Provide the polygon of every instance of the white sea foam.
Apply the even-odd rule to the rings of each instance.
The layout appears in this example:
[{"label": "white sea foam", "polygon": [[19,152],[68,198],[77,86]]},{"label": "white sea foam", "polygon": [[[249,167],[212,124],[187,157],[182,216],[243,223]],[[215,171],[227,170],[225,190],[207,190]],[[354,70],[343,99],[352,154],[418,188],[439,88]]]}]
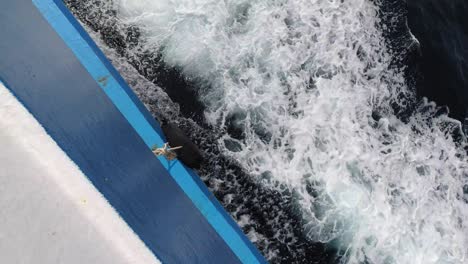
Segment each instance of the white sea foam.
[{"label": "white sea foam", "polygon": [[[336,0],[223,0],[186,0],[168,1],[119,0],[118,4],[119,18],[123,23],[139,26],[148,49],[161,52],[167,65],[181,68],[185,76],[199,81],[201,101],[207,106],[206,117],[213,125],[223,127],[229,119],[245,132],[245,139],[234,139],[227,134],[219,141],[226,153],[241,162],[247,171],[270,188],[283,184],[294,191],[305,222],[304,231],[311,240],[330,243],[343,251],[347,263],[451,263],[466,263],[468,256],[468,208],[463,188],[467,183],[466,155],[455,144],[447,132],[446,124],[457,124],[445,116],[429,118],[436,106],[426,102],[418,113],[411,117],[409,123],[403,123],[393,113],[391,102],[406,105],[405,99],[413,96],[405,85],[402,72],[389,68],[391,59],[378,26],[378,7],[367,0],[340,1]],[[225,145],[226,140],[235,141],[243,147],[239,152]],[[383,117],[377,122],[371,118],[372,110],[377,110]]]}]

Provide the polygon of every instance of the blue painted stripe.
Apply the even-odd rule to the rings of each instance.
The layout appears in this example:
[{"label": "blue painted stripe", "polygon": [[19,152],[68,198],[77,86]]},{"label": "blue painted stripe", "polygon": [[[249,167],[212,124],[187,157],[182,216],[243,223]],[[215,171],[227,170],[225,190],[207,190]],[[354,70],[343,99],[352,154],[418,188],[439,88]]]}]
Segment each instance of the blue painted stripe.
[{"label": "blue painted stripe", "polygon": [[[34,3],[53,27],[74,53],[87,70],[100,86],[141,137],[148,147],[156,145],[161,146],[164,142],[164,137],[160,129],[144,107],[114,68],[60,0],[33,0]],[[197,175],[177,161],[170,163],[163,158],[159,158],[162,164],[213,227],[229,246],[239,259],[244,263],[267,263],[258,251],[245,236],[211,193],[206,188]]]}]

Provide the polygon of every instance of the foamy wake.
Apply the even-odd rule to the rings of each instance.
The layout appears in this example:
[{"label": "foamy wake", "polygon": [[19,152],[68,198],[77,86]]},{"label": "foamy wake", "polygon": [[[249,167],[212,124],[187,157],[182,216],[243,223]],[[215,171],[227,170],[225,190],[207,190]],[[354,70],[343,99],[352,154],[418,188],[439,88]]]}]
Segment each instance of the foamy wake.
[{"label": "foamy wake", "polygon": [[238,160],[250,174],[269,188],[288,188],[293,191],[304,222],[304,232],[310,240],[328,243],[341,251],[346,263],[464,263],[468,257],[467,159],[464,150],[453,142],[450,132],[458,123],[444,115],[436,116],[437,107],[425,101],[406,124],[394,115],[392,104],[404,108],[413,95],[405,85],[403,73],[389,66],[391,58],[379,28],[378,7],[368,0],[339,1],[327,0],[224,0],[179,0],[175,1],[121,0],[117,2],[119,19],[123,24],[140,27],[146,48],[160,53],[168,65],[181,68],[185,76],[198,82],[200,99],[207,106],[206,119],[219,128],[232,127],[243,132],[243,136],[226,134],[219,141],[226,154]]}]

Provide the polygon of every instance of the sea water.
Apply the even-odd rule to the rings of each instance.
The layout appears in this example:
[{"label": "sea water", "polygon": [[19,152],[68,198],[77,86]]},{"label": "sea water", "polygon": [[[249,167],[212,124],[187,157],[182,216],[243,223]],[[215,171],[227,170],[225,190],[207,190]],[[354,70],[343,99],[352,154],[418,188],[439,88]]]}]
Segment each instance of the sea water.
[{"label": "sea water", "polygon": [[[251,181],[287,200],[294,217],[288,216],[298,227],[300,234],[294,233],[282,217],[284,209],[278,209],[277,217],[261,220],[275,226],[274,234],[268,236],[258,229],[254,210],[229,210],[253,242],[261,246],[262,252],[271,262],[285,261],[278,247],[267,245],[275,239],[289,248],[300,237],[311,243],[321,243],[337,252],[336,262],[348,263],[466,263],[468,255],[468,193],[465,139],[459,132],[461,123],[452,119],[434,103],[416,98],[414,90],[406,83],[404,67],[394,63],[397,56],[384,36],[387,25],[382,19],[379,1],[364,0],[256,0],[252,1],[208,0],[120,0],[112,2],[100,2],[96,8],[108,8],[112,13],[98,13],[105,18],[88,17],[88,22],[103,20],[101,29],[119,24],[117,30],[137,29],[138,40],[135,45],[123,37],[123,44],[101,45],[140,96],[161,103],[161,110],[154,106],[154,112],[167,110],[175,115],[180,115],[178,106],[167,98],[168,91],[153,84],[158,82],[158,73],[149,72],[153,67],[144,58],[153,53],[168,69],[174,69],[190,83],[196,98],[185,98],[202,104],[202,122],[215,132],[214,143],[222,156],[237,163]],[[248,201],[232,199],[237,193],[224,195],[223,204],[243,208]],[[214,191],[227,182],[217,179],[211,187]],[[418,45],[417,40],[412,36],[407,46]],[[293,259],[289,262],[308,263],[307,259]],[[210,170],[205,170],[202,177],[210,177]],[[249,191],[238,189],[241,194]],[[410,113],[402,117],[402,112]]]}]

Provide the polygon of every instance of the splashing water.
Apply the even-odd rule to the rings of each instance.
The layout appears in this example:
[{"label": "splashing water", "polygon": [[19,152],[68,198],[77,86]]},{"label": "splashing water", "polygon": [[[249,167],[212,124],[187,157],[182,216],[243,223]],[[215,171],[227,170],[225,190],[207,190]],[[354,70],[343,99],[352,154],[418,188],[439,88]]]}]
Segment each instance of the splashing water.
[{"label": "splashing water", "polygon": [[468,257],[468,191],[466,155],[460,142],[454,142],[452,135],[461,124],[442,114],[434,103],[422,101],[405,123],[399,119],[394,109],[406,109],[415,96],[406,85],[403,72],[391,65],[392,56],[383,37],[378,5],[368,0],[341,1],[337,0],[184,0],[170,1],[118,0],[116,4],[120,23],[139,28],[144,41],[134,48],[136,52],[143,49],[160,53],[166,65],[180,69],[186,77],[197,82],[199,100],[204,104],[206,121],[225,132],[218,142],[225,154],[238,161],[255,180],[267,188],[290,190],[299,209],[304,233],[310,240],[327,243],[340,251],[345,263],[464,263]]}]

